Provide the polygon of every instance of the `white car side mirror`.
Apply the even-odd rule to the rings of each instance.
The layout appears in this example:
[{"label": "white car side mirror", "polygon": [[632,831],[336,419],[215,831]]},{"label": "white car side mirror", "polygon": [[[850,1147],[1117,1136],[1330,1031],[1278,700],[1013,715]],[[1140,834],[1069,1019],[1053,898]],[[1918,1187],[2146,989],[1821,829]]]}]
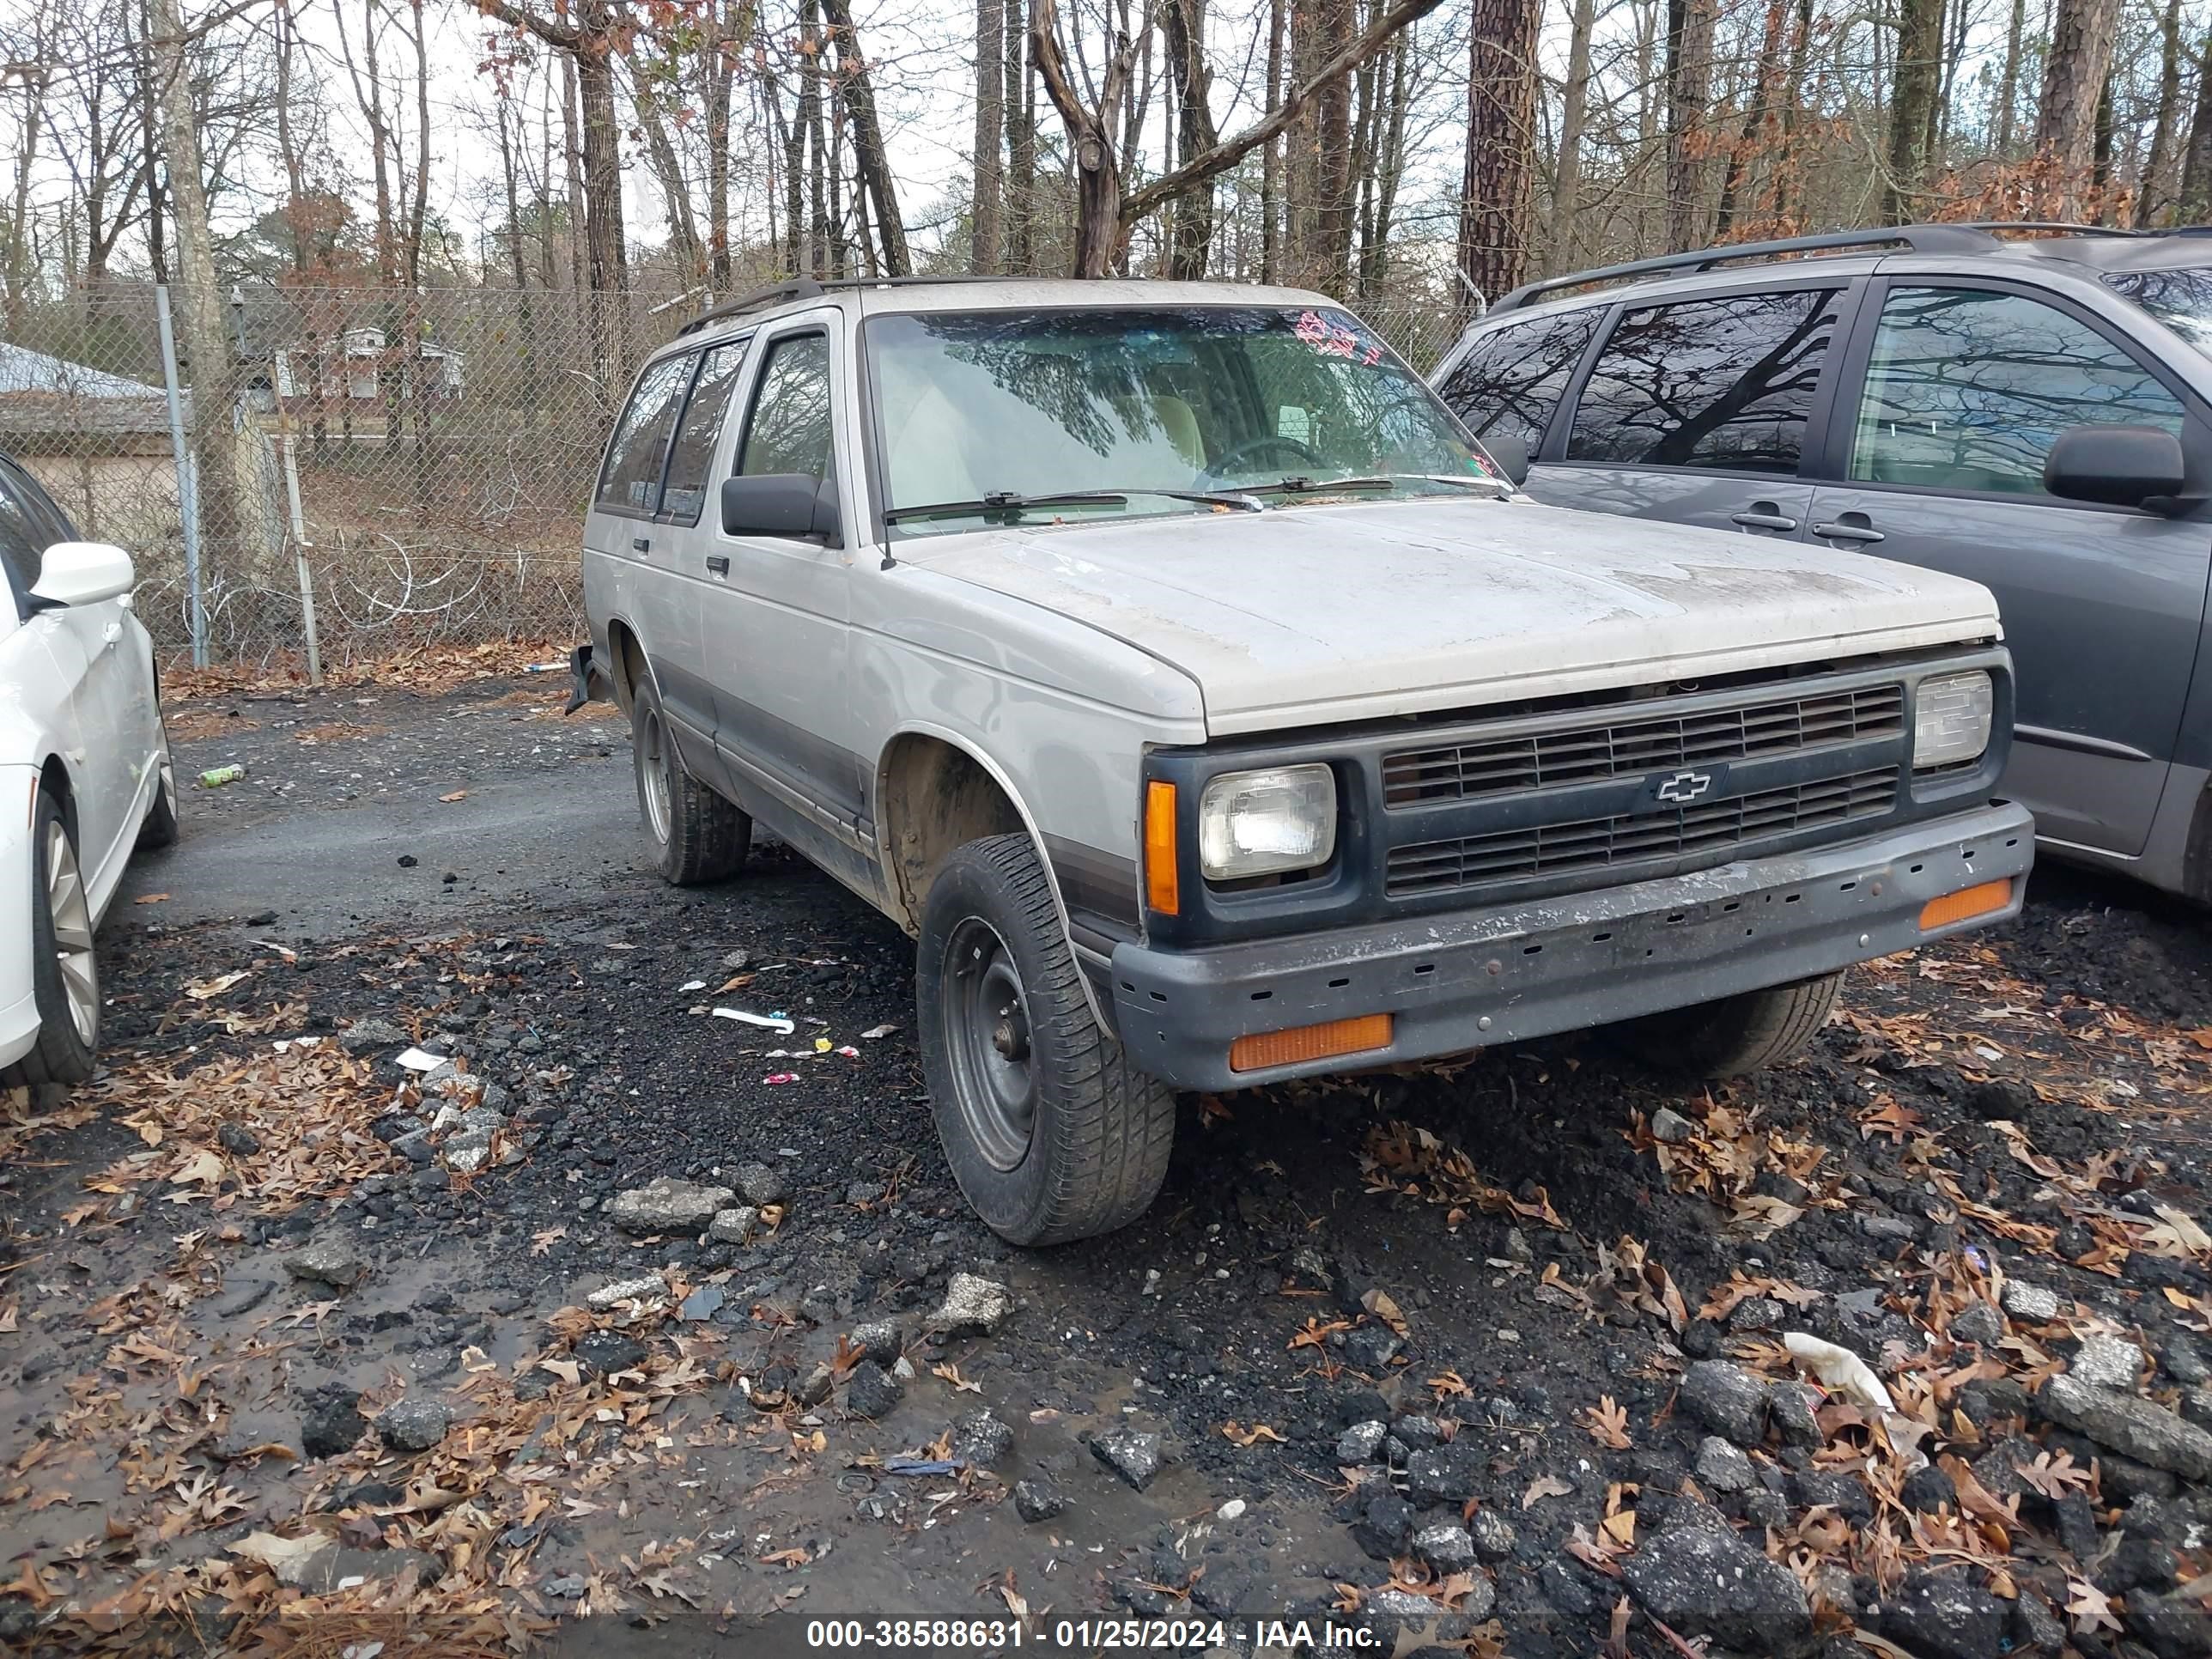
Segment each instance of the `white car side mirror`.
[{"label": "white car side mirror", "polygon": [[124,550],[110,544],[86,542],[65,542],[49,546],[44,552],[40,576],[29,592],[36,609],[85,605],[130,594],[136,583],[132,559]]}]

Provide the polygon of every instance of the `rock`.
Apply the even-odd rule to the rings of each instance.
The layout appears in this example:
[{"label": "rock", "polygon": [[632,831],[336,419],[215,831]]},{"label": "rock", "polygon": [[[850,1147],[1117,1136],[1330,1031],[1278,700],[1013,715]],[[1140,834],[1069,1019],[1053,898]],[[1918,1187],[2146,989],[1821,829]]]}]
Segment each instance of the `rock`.
[{"label": "rock", "polygon": [[930,1317],[930,1327],[953,1334],[994,1333],[1012,1309],[1012,1293],[1005,1285],[972,1274],[959,1272],[951,1276],[944,1300]]},{"label": "rock", "polygon": [[2158,1352],[2160,1369],[2173,1381],[2185,1386],[2203,1385],[2212,1379],[2212,1367],[2209,1367],[2199,1349],[2188,1334],[2177,1332],[2169,1335]]},{"label": "rock", "polygon": [[708,1229],[708,1237],[714,1242],[736,1245],[745,1243],[759,1218],[759,1211],[752,1206],[727,1207],[718,1211],[712,1218]]},{"label": "rock", "polygon": [[438,1153],[428,1130],[417,1127],[398,1135],[390,1142],[392,1150],[405,1158],[417,1169],[424,1168],[435,1162]]},{"label": "rock", "polygon": [[390,1449],[416,1454],[434,1448],[444,1439],[451,1419],[447,1407],[438,1401],[408,1397],[395,1402],[376,1419],[375,1425],[383,1442]]},{"label": "rock", "polygon": [[1475,1547],[1468,1529],[1455,1523],[1439,1522],[1418,1530],[1412,1538],[1412,1546],[1416,1557],[1437,1574],[1446,1575],[1471,1569],[1476,1559]]},{"label": "rock", "polygon": [[1707,1437],[1701,1443],[1693,1468],[1698,1480],[1709,1490],[1726,1493],[1743,1492],[1753,1485],[1757,1475],[1748,1455],[1734,1443],[1717,1435]]},{"label": "rock", "polygon": [[1771,1330],[1784,1324],[1788,1317],[1782,1304],[1771,1297],[1755,1296],[1744,1298],[1730,1314],[1728,1322],[1729,1331],[1739,1334]]},{"label": "rock", "polygon": [[609,1310],[625,1302],[661,1301],[665,1299],[668,1287],[661,1274],[653,1273],[611,1282],[587,1293],[586,1299],[587,1307],[597,1311]]},{"label": "rock", "polygon": [[1742,1447],[1757,1446],[1764,1437],[1769,1406],[1766,1382],[1728,1362],[1716,1359],[1697,1361],[1687,1369],[1680,1388],[1677,1405],[1709,1429]]},{"label": "rock", "polygon": [[1370,1558],[1386,1562],[1405,1553],[1413,1532],[1413,1511],[1404,1498],[1387,1485],[1378,1485],[1369,1490],[1364,1513],[1351,1528],[1352,1540]]},{"label": "rock", "polygon": [[1042,1479],[1018,1480],[1012,1491],[1017,1511],[1023,1522],[1033,1523],[1054,1518],[1064,1513],[1067,1506],[1066,1499],[1050,1481]]},{"label": "rock", "polygon": [[2037,1111],[2039,1102],[2029,1085],[2011,1079],[1993,1079],[1974,1085],[1966,1097],[1965,1104],[1969,1113],[1985,1121],[2022,1121]]},{"label": "rock", "polygon": [[854,1325],[849,1338],[850,1345],[864,1358],[878,1365],[888,1366],[898,1358],[902,1346],[901,1326],[894,1320],[878,1320]]},{"label": "rock", "polygon": [[2128,1394],[2134,1393],[2144,1357],[2136,1343],[2118,1337],[2100,1334],[2086,1338],[2069,1363],[2067,1375],[2092,1387]]},{"label": "rock", "polygon": [[1790,1481],[1792,1498],[1798,1507],[1807,1509],[1825,1505],[1833,1510],[1839,1517],[1856,1525],[1864,1525],[1872,1520],[1873,1512],[1871,1498],[1864,1484],[1850,1474],[1821,1470],[1809,1470],[1796,1474]]},{"label": "rock", "polygon": [[1387,1367],[1404,1346],[1404,1340],[1386,1326],[1378,1323],[1361,1325],[1344,1337],[1344,1353],[1353,1366],[1368,1373],[1379,1373]]},{"label": "rock", "polygon": [[1650,1125],[1654,1139],[1664,1144],[1680,1144],[1693,1139],[1697,1133],[1697,1126],[1687,1118],[1669,1108],[1662,1107],[1652,1116]]},{"label": "rock", "polygon": [[1476,1493],[1483,1483],[1485,1458],[1474,1445],[1455,1439],[1453,1443],[1414,1452],[1407,1460],[1404,1474],[1406,1494],[1416,1504],[1462,1504]]},{"label": "rock", "polygon": [[848,1411],[875,1420],[887,1415],[899,1404],[904,1394],[904,1384],[887,1370],[873,1365],[863,1365],[855,1369],[848,1384],[845,1405]]},{"label": "rock", "polygon": [[1808,1651],[1814,1641],[1810,1607],[1804,1589],[1792,1571],[1747,1546],[1729,1531],[1670,1525],[1625,1562],[1622,1573],[1631,1592],[1651,1615],[1685,1637],[1710,1636],[1726,1646],[1782,1659]]},{"label": "rock", "polygon": [[1906,1506],[1916,1512],[1931,1513],[1946,1507],[1955,1511],[1959,1506],[1958,1491],[1951,1477],[1937,1466],[1929,1463],[1912,1472],[1901,1485],[1900,1495]]},{"label": "rock", "polygon": [[284,1257],[283,1266],[294,1278],[323,1284],[343,1290],[354,1286],[362,1277],[367,1268],[359,1251],[350,1239],[334,1235],[318,1239]]},{"label": "rock", "polygon": [[726,1302],[726,1293],[721,1285],[713,1283],[702,1284],[690,1292],[679,1305],[678,1315],[684,1321],[697,1322],[711,1320]]},{"label": "rock", "polygon": [[491,1157],[491,1143],[489,1136],[464,1135],[450,1139],[441,1150],[442,1158],[447,1168],[462,1174],[473,1174],[483,1168]]},{"label": "rock", "polygon": [[1512,1556],[1517,1541],[1517,1534],[1511,1522],[1496,1510],[1486,1508],[1478,1511],[1469,1525],[1471,1538],[1477,1553],[1486,1560],[1498,1561]]},{"label": "rock", "polygon": [[2008,1620],[2005,1603],[1970,1581],[1964,1572],[1922,1570],[1910,1572],[1882,1610],[1881,1633],[1928,1659],[1988,1659],[2002,1651]]},{"label": "rock", "polygon": [[1164,1462],[1161,1436],[1124,1426],[1095,1437],[1091,1443],[1093,1455],[1134,1490],[1143,1492],[1157,1475]]},{"label": "rock", "polygon": [[2040,1596],[2025,1590],[2013,1603],[2011,1639],[2012,1644],[2008,1651],[2011,1659],[2058,1659],[2067,1648],[2066,1629],[2051,1608]]},{"label": "rock", "polygon": [[1216,1519],[1223,1522],[1232,1522],[1241,1518],[1247,1511],[1249,1506],[1245,1499],[1239,1498],[1227,1500],[1216,1510]]},{"label": "rock", "polygon": [[988,1468],[999,1463],[1012,1449],[1015,1435],[1012,1428],[986,1409],[975,1409],[955,1420],[951,1438],[951,1455],[975,1468]]},{"label": "rock", "polygon": [[643,1364],[647,1352],[638,1341],[617,1331],[594,1330],[580,1338],[572,1345],[571,1355],[591,1371],[610,1375],[635,1368]]},{"label": "rock", "polygon": [[216,1137],[221,1148],[236,1157],[251,1157],[258,1153],[262,1147],[258,1138],[241,1124],[227,1121],[217,1126]]},{"label": "rock", "polygon": [[410,1040],[408,1036],[390,1022],[377,1017],[355,1021],[337,1034],[336,1042],[349,1054],[357,1055],[376,1048],[404,1047]]},{"label": "rock", "polygon": [[788,1194],[788,1185],[781,1173],[769,1165],[757,1162],[750,1162],[739,1166],[734,1176],[738,1188],[751,1206],[764,1206],[782,1202]]},{"label": "rock", "polygon": [[388,1580],[404,1583],[410,1590],[437,1577],[444,1570],[438,1557],[411,1549],[362,1549],[339,1546],[335,1539],[325,1539],[321,1547],[282,1557],[272,1571],[278,1583],[312,1595],[331,1594],[350,1580]]},{"label": "rock", "polygon": [[1970,1341],[1984,1347],[1993,1346],[2002,1340],[2007,1331],[2003,1317],[1992,1304],[1978,1300],[1952,1317],[1948,1332],[1954,1341]]},{"label": "rock", "polygon": [[729,1206],[737,1194],[728,1187],[702,1185],[664,1176],[641,1188],[622,1192],[605,1206],[606,1218],[619,1230],[637,1236],[667,1232],[696,1234],[708,1227],[719,1212]]},{"label": "rock", "polygon": [[1388,1431],[1385,1425],[1380,1421],[1370,1420],[1355,1424],[1346,1429],[1336,1443],[1334,1457],[1338,1466],[1354,1467],[1375,1462]]},{"label": "rock", "polygon": [[2157,1539],[2129,1534],[2095,1571],[2094,1580],[2099,1588],[2113,1595],[2143,1590],[2161,1593],[2172,1589],[2178,1582],[2179,1561],[2173,1551]]},{"label": "rock", "polygon": [[1433,1447],[1443,1443],[1444,1437],[1442,1425],[1435,1418],[1423,1414],[1408,1414],[1398,1418],[1391,1425],[1389,1436],[1408,1449],[1418,1449]]},{"label": "rock", "polygon": [[303,1451],[312,1459],[339,1455],[351,1449],[368,1425],[357,1408],[358,1395],[344,1389],[329,1396],[307,1414],[302,1422],[301,1443]]},{"label": "rock", "polygon": [[2212,1621],[2198,1602],[2179,1595],[2160,1596],[2138,1592],[2127,1596],[2126,1613],[2130,1630],[2160,1659],[2200,1659],[2212,1650]]},{"label": "rock", "polygon": [[213,1305],[213,1312],[220,1319],[239,1318],[258,1308],[275,1288],[275,1281],[264,1279],[243,1280],[234,1285],[227,1283]]},{"label": "rock", "polygon": [[2142,1398],[2105,1391],[2068,1374],[2050,1377],[2034,1396],[2036,1404],[2051,1421],[2152,1468],[2167,1470],[2196,1482],[2212,1479],[2212,1433]]},{"label": "rock", "polygon": [[1816,1416],[1816,1393],[1805,1384],[1786,1381],[1777,1381],[1769,1385],[1767,1394],[1770,1420],[1782,1444],[1816,1449],[1826,1442]]},{"label": "rock", "polygon": [[2047,1323],[2057,1317],[2061,1304],[2057,1293],[2046,1288],[2014,1279],[2007,1282],[2002,1297],[2004,1311],[2032,1325]]},{"label": "rock", "polygon": [[[1442,1643],[1457,1643],[1478,1620],[1469,1612],[1475,1598],[1471,1595],[1458,1610],[1447,1609],[1438,1601],[1407,1590],[1386,1589],[1366,1593],[1355,1616],[1370,1635],[1378,1652],[1389,1653],[1402,1644],[1406,1636]],[[1494,1589],[1484,1612],[1494,1601]]]}]

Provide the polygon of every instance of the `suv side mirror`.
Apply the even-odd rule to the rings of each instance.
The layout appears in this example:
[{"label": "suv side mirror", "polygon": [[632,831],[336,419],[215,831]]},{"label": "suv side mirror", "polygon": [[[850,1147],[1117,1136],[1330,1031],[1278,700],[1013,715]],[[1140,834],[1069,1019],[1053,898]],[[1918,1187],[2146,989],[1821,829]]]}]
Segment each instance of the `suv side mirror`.
[{"label": "suv side mirror", "polygon": [[834,480],[801,473],[733,476],[722,482],[720,497],[722,530],[727,534],[799,539],[818,538],[828,546],[842,546],[842,528]]},{"label": "suv side mirror", "polygon": [[2051,495],[2067,499],[2138,508],[2154,500],[2180,496],[2185,489],[2185,465],[2181,445],[2173,433],[2145,426],[2098,425],[2073,428],[2061,434],[2048,453],[2044,471],[2045,487]]},{"label": "suv side mirror", "polygon": [[1479,441],[1480,447],[1502,474],[1517,489],[1525,483],[1531,467],[1531,461],[1525,439],[1518,434],[1500,433],[1483,437]]},{"label": "suv side mirror", "polygon": [[63,542],[45,549],[40,578],[28,594],[34,611],[91,605],[129,594],[136,583],[132,559],[124,550],[110,544],[86,542]]}]

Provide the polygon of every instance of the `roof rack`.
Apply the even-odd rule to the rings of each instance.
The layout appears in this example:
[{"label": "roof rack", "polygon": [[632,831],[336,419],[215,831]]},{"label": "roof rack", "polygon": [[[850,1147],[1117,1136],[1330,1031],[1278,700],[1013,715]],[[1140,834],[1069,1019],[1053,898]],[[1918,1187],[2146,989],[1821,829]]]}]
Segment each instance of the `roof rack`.
[{"label": "roof rack", "polygon": [[969,283],[1018,282],[1037,279],[1012,276],[957,274],[853,277],[819,279],[802,276],[775,283],[705,310],[678,329],[679,337],[697,331],[714,323],[773,307],[819,298],[827,292],[888,287],[953,285]]},{"label": "roof rack", "polygon": [[1909,225],[1832,233],[1721,246],[1642,259],[1522,285],[1507,294],[1490,308],[1492,313],[1523,308],[1558,292],[1676,273],[1702,271],[1729,264],[1785,258],[1798,254],[1863,248],[1900,246],[1913,252],[1960,253],[1983,252],[2003,244],[2000,233],[2033,232],[2083,236],[2139,236],[2159,234],[2091,225],[2052,222],[1968,222]]}]

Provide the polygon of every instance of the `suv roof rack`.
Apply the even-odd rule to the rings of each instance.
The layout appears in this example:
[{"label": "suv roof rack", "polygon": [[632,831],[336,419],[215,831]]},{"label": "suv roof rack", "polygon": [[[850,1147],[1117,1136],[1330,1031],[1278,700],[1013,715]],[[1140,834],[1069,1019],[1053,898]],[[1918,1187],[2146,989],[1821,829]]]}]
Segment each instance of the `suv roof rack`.
[{"label": "suv roof rack", "polygon": [[1729,264],[1785,258],[1798,254],[1897,246],[1915,252],[1963,253],[1984,252],[2004,244],[2002,234],[2027,232],[2079,236],[2143,236],[2161,234],[2067,222],[2024,221],[1927,223],[1825,234],[1720,246],[1646,258],[1526,284],[1508,293],[1489,309],[1492,313],[1523,308],[1556,292],[1681,272],[1702,271]]},{"label": "suv roof rack", "polygon": [[866,276],[819,279],[805,276],[779,281],[702,311],[678,329],[678,337],[697,331],[713,323],[780,305],[816,299],[829,292],[884,287],[955,285],[967,283],[1018,282],[1040,279],[1015,276],[955,274]]}]

